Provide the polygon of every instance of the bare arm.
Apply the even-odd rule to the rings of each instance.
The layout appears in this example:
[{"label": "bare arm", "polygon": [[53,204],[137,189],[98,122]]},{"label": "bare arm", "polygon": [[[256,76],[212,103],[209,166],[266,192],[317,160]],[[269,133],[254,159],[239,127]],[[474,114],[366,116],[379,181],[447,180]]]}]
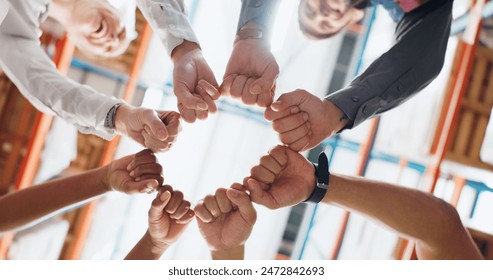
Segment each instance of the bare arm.
[{"label": "bare arm", "polygon": [[[353,177],[331,174],[328,190],[322,201],[348,210],[358,212],[389,227],[400,234],[416,241],[418,259],[482,259],[481,255],[471,238],[463,226],[455,209],[448,203],[427,193],[390,184],[357,177]],[[251,169],[251,177],[246,179],[246,186],[249,190],[253,201],[271,208],[277,208],[293,205],[307,199],[314,187],[315,178],[313,165],[300,154],[284,146],[277,146],[261,159],[259,164]]]},{"label": "bare arm", "polygon": [[[58,179],[34,186],[0,197],[0,231],[8,231],[55,213],[71,205],[85,201],[112,190],[116,190],[130,194],[149,191],[154,189],[163,182],[162,169],[156,161],[155,156],[146,149],[140,153],[115,160],[107,166],[95,169],[76,175]],[[133,164],[128,170],[129,164]],[[134,178],[139,178],[137,182]]]},{"label": "bare arm", "polygon": [[330,175],[329,190],[322,202],[335,205],[349,210],[358,212],[391,228],[407,238],[415,239],[418,259],[482,259],[480,252],[462,224],[457,212],[450,204],[428,193],[395,185],[362,178],[337,175]]}]

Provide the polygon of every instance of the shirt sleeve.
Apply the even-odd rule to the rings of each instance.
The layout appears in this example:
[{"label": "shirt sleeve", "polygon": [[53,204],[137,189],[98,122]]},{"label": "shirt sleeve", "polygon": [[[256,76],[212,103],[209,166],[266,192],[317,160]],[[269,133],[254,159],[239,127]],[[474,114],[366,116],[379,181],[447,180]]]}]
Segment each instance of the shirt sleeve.
[{"label": "shirt sleeve", "polygon": [[86,86],[81,85],[61,75],[57,70],[54,64],[45,52],[40,46],[34,30],[36,26],[31,29],[15,10],[11,8],[0,27],[0,67],[18,88],[23,95],[39,110],[46,113],[55,115],[76,126],[81,132],[95,134],[107,140],[114,136],[116,130],[104,128],[104,120],[111,107],[122,102],[114,98],[100,93]]},{"label": "shirt sleeve", "polygon": [[263,31],[267,36],[270,35],[277,8],[281,0],[242,0],[242,4],[239,19],[237,28],[237,32],[248,22],[252,20],[259,24],[263,27]]},{"label": "shirt sleeve", "polygon": [[342,110],[350,120],[349,124],[344,128],[351,128],[376,115],[391,109],[403,103],[433,81],[442,69],[449,36],[452,16],[452,0],[432,0],[409,13],[406,13],[399,23],[396,30],[396,39],[392,48],[372,63],[364,73],[354,79],[347,87],[325,97]]},{"label": "shirt sleeve", "polygon": [[187,15],[183,0],[137,0],[137,5],[146,19],[153,28],[154,31],[161,40],[170,56],[174,48],[179,45],[185,40],[199,44],[198,38],[195,34],[189,21]]}]

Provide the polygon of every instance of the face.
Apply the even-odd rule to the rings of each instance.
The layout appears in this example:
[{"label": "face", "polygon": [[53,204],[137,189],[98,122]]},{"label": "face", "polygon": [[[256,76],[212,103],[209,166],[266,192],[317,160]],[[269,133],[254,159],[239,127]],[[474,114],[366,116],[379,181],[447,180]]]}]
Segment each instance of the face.
[{"label": "face", "polygon": [[354,23],[360,20],[364,16],[364,12],[362,10],[354,8],[353,5],[354,0],[301,0],[299,8],[299,23],[304,32],[308,37],[317,38],[321,38],[325,35],[337,33],[350,23]]},{"label": "face", "polygon": [[127,38],[125,29],[121,23],[120,14],[105,0],[79,0],[76,5],[73,11],[69,22],[66,27],[71,39],[82,51],[97,55],[110,57],[122,54],[127,48],[130,42]]}]

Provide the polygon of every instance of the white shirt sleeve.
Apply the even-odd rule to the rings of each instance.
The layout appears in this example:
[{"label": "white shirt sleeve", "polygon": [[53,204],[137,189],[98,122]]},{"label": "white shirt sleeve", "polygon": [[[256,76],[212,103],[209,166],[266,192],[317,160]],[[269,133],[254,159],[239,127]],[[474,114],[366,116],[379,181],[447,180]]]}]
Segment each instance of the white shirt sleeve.
[{"label": "white shirt sleeve", "polygon": [[9,3],[8,1],[4,0],[0,0],[0,24],[2,23],[9,9],[10,4]]},{"label": "white shirt sleeve", "polygon": [[170,55],[175,47],[179,45],[185,40],[200,44],[187,17],[185,6],[183,0],[136,0],[138,6],[142,13],[166,48],[169,55]]},{"label": "white shirt sleeve", "polygon": [[46,113],[53,114],[76,126],[81,132],[95,134],[106,139],[112,138],[115,134],[115,130],[104,127],[104,121],[110,108],[121,101],[114,98],[95,91],[89,87],[81,85],[61,75],[57,70],[54,64],[42,48],[36,35],[36,27],[27,24],[16,10],[11,7],[0,27],[0,67],[18,88],[23,95],[38,109]]}]

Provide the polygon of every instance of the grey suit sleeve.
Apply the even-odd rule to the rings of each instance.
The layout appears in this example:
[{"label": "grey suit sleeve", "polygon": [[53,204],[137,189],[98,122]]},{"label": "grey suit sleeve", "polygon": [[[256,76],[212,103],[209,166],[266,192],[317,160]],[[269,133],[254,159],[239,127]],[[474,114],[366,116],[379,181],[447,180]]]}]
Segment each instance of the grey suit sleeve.
[{"label": "grey suit sleeve", "polygon": [[266,34],[270,34],[275,16],[277,8],[281,0],[242,0],[242,4],[237,30],[237,32],[248,22],[253,20],[254,21],[262,26]]},{"label": "grey suit sleeve", "polygon": [[398,24],[396,31],[396,40],[392,48],[372,63],[364,73],[354,79],[347,87],[325,97],[342,110],[350,120],[349,124],[344,128],[351,128],[376,115],[391,109],[401,104],[414,95],[436,78],[443,66],[450,30],[453,1],[449,0],[432,0],[428,3],[405,15]]}]

